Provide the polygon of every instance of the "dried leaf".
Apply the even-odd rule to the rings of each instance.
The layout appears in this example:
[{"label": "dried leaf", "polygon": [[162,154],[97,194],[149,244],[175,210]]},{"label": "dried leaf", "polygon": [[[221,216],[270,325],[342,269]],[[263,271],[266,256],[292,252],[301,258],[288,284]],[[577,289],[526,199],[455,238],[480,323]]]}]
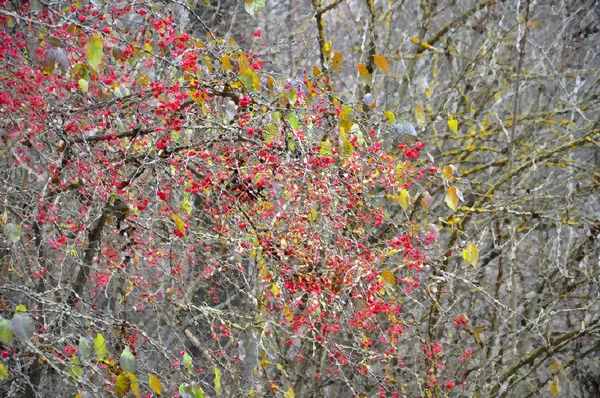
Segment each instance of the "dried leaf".
[{"label": "dried leaf", "polygon": [[421,195],[420,205],[426,210],[428,210],[431,205],[433,201],[433,199],[429,193],[428,191],[424,191]]}]

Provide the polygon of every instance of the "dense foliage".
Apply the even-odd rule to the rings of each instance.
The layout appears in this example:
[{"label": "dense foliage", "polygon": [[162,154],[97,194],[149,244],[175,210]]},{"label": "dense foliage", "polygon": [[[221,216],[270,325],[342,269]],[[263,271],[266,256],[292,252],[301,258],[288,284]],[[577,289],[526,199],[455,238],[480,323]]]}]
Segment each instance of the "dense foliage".
[{"label": "dense foliage", "polygon": [[[557,108],[524,116],[518,115],[521,74],[529,76],[524,50],[519,51],[507,86],[486,82],[486,58],[500,65],[514,53],[500,49],[503,40],[490,33],[473,55],[448,39],[445,49],[436,47],[448,31],[485,12],[489,19],[496,0],[468,8],[431,36],[428,25],[401,43],[413,45],[406,62],[380,41],[379,22],[388,27],[397,3],[348,2],[348,12],[366,13],[359,43],[352,36],[329,39],[326,20],[342,2],[312,2],[315,37],[281,51],[276,25],[224,29],[217,23],[249,21],[235,10],[228,19],[208,5],[169,1],[143,3],[78,1],[27,4],[0,0],[0,225],[3,231],[0,241],[0,391],[3,396],[276,396],[291,397],[350,396],[497,396],[507,391],[545,391],[558,396],[570,369],[599,349],[597,219],[576,209],[597,197],[598,172],[581,173],[592,164],[589,148],[597,144],[598,122],[565,100]],[[513,30],[523,50],[535,18],[529,1]],[[245,13],[270,21],[264,11],[279,7],[255,0],[244,2]],[[435,4],[421,2],[423,21],[435,24]],[[549,187],[552,179],[570,178],[573,188]],[[303,46],[312,46],[312,55],[299,62]],[[536,169],[561,165],[556,176]],[[408,99],[396,107],[392,91]],[[523,93],[520,106],[536,108]],[[404,64],[404,79],[394,74]],[[281,56],[292,65],[286,72]],[[565,208],[554,204],[564,196]]]}]

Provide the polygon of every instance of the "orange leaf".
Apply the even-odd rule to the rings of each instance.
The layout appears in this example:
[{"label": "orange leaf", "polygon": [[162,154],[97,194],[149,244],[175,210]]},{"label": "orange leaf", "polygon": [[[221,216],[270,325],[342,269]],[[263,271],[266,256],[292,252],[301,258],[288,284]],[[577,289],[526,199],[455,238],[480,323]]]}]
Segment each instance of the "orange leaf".
[{"label": "orange leaf", "polygon": [[389,73],[389,66],[388,62],[383,56],[376,54],[374,56],[374,60],[376,67],[383,71],[387,76]]},{"label": "orange leaf", "polygon": [[391,287],[395,286],[396,283],[396,279],[393,273],[388,270],[384,270],[381,275],[386,285],[386,286]]},{"label": "orange leaf", "polygon": [[332,69],[335,71],[339,70],[343,65],[343,63],[344,63],[342,54],[338,52],[335,52],[332,61]]}]

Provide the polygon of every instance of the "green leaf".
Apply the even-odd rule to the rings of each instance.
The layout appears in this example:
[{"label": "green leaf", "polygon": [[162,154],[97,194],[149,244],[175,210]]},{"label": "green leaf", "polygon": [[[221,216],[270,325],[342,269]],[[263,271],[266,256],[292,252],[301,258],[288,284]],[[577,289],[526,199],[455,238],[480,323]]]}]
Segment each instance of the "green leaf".
[{"label": "green leaf", "polygon": [[70,363],[68,370],[68,374],[72,377],[77,381],[83,374],[83,370],[80,365],[81,365],[81,363],[79,359],[75,356],[71,358]]},{"label": "green leaf", "polygon": [[88,81],[82,78],[83,79],[79,79],[78,82],[79,87],[83,93],[87,93],[89,89],[89,85]]},{"label": "green leaf", "polygon": [[78,351],[79,357],[83,363],[86,363],[90,358],[92,353],[89,339],[86,338],[82,336],[79,338]]},{"label": "green leaf", "polygon": [[197,387],[194,393],[194,398],[205,398],[205,394],[201,387]]},{"label": "green leaf", "polygon": [[98,360],[103,360],[107,354],[108,353],[105,340],[102,334],[98,332],[98,334],[94,340],[94,351],[96,355]]},{"label": "green leaf", "polygon": [[120,365],[122,369],[126,372],[131,373],[135,373],[136,367],[136,360],[135,358],[128,347],[126,347],[121,354],[120,359]]},{"label": "green leaf", "polygon": [[27,310],[25,306],[21,304],[15,308],[15,314],[26,314],[27,312]]},{"label": "green leaf", "polygon": [[248,13],[252,16],[253,16],[264,8],[266,4],[266,0],[245,0],[245,8]]},{"label": "green leaf", "polygon": [[294,131],[299,129],[299,121],[296,114],[293,111],[288,117],[287,119]]},{"label": "green leaf", "polygon": [[4,233],[8,241],[12,243],[15,243],[19,241],[21,237],[22,233],[22,229],[20,225],[19,224],[9,223],[4,226]]},{"label": "green leaf", "polygon": [[33,335],[35,329],[35,325],[33,320],[25,313],[18,313],[14,315],[11,322],[13,333],[20,338],[25,341],[29,341]]},{"label": "green leaf", "polygon": [[103,50],[103,43],[102,39],[98,34],[94,34],[91,40],[87,43],[86,47],[87,55],[87,59],[90,66],[96,71],[102,60],[104,55]]},{"label": "green leaf", "polygon": [[0,341],[6,344],[13,338],[12,324],[10,320],[6,320],[2,318],[0,318]]},{"label": "green leaf", "polygon": [[214,387],[216,392],[218,395],[222,391],[221,382],[221,377],[220,372],[218,368],[215,368],[215,369]]},{"label": "green leaf", "polygon": [[187,353],[185,353],[183,359],[184,366],[188,369],[188,371],[192,372],[193,370],[192,357]]},{"label": "green leaf", "polygon": [[0,364],[0,381],[1,381],[5,380],[8,376],[8,371],[3,364]]}]

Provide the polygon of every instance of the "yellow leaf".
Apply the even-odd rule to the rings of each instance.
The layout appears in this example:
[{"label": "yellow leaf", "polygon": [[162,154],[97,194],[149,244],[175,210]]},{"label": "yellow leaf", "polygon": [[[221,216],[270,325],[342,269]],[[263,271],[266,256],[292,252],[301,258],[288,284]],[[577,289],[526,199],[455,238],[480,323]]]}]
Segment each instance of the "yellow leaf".
[{"label": "yellow leaf", "polygon": [[463,249],[463,258],[468,265],[476,266],[477,262],[479,258],[479,252],[475,244],[471,243],[470,243],[466,249]]},{"label": "yellow leaf", "polygon": [[283,310],[283,314],[287,321],[290,322],[293,320],[293,316],[288,306],[284,306]]},{"label": "yellow leaf", "polygon": [[160,394],[162,394],[162,385],[160,381],[156,376],[152,375],[149,378],[149,384],[151,388],[153,393]]},{"label": "yellow leaf", "polygon": [[396,282],[396,279],[394,275],[391,271],[387,270],[384,270],[381,274],[381,276],[383,279],[386,285],[387,286],[391,288],[395,286]]},{"label": "yellow leaf", "polygon": [[215,369],[214,388],[216,393],[219,395],[222,389],[221,384],[221,379],[220,372],[218,368],[215,368]]},{"label": "yellow leaf", "polygon": [[292,388],[293,387],[289,387],[286,393],[284,393],[284,398],[295,398],[295,394]]},{"label": "yellow leaf", "polygon": [[78,84],[80,88],[83,93],[87,93],[89,88],[89,84],[84,78],[78,80]]},{"label": "yellow leaf", "polygon": [[280,293],[280,289],[276,286],[278,285],[272,284],[271,289],[270,287],[270,291],[274,294],[272,295],[278,295]]},{"label": "yellow leaf", "polygon": [[454,116],[450,115],[449,116],[448,121],[448,125],[450,129],[453,133],[457,134],[458,130],[458,121]]},{"label": "yellow leaf", "polygon": [[230,58],[226,55],[224,55],[221,59],[222,64],[225,71],[229,71],[233,70],[233,67],[230,62]]},{"label": "yellow leaf", "polygon": [[132,390],[136,398],[140,398],[140,391],[139,382],[137,378],[134,374],[128,373],[129,378],[130,382],[131,392]]},{"label": "yellow leaf", "polygon": [[316,77],[321,75],[322,73],[322,71],[317,66],[313,66],[313,76]]},{"label": "yellow leaf", "polygon": [[8,376],[8,371],[3,364],[0,364],[0,381],[1,381],[5,380]]},{"label": "yellow leaf", "polygon": [[453,210],[456,210],[458,205],[459,201],[458,189],[455,187],[450,187],[447,191],[445,199],[446,204]]},{"label": "yellow leaf", "polygon": [[263,369],[266,369],[266,366],[268,362],[267,359],[266,355],[266,351],[263,350],[262,358],[261,359],[260,364]]},{"label": "yellow leaf", "polygon": [[333,56],[332,63],[332,69],[335,71],[339,70],[343,65],[343,57],[341,53],[337,52],[335,52]]},{"label": "yellow leaf", "polygon": [[94,340],[94,350],[97,357],[100,361],[104,359],[108,352],[107,349],[105,340],[102,334],[98,332],[98,334]]},{"label": "yellow leaf", "polygon": [[405,211],[409,208],[410,204],[410,196],[407,190],[406,189],[402,189],[398,198],[398,202],[399,202],[403,210]]},{"label": "yellow leaf", "polygon": [[385,110],[384,115],[388,120],[391,124],[392,123],[396,120],[395,117],[394,113],[390,111],[386,111]]},{"label": "yellow leaf", "polygon": [[376,67],[383,71],[386,75],[389,74],[389,65],[387,61],[383,56],[376,54],[374,56],[374,60]]},{"label": "yellow leaf", "polygon": [[561,391],[561,387],[559,381],[558,376],[554,376],[550,384],[550,395],[554,397],[556,397],[560,395]]},{"label": "yellow leaf", "polygon": [[553,360],[550,366],[550,369],[553,374],[555,374],[559,373],[562,367],[561,363],[556,359],[553,359]]},{"label": "yellow leaf", "polygon": [[129,373],[121,373],[117,378],[115,383],[115,387],[114,388],[117,395],[120,398],[126,395],[128,391],[130,391],[131,387],[131,383],[129,377]]},{"label": "yellow leaf", "polygon": [[183,221],[180,217],[173,213],[172,218],[176,224],[176,228],[183,234],[185,233],[185,226]]},{"label": "yellow leaf", "polygon": [[416,104],[415,115],[415,116],[418,123],[423,123],[425,120],[425,114],[422,106],[420,103]]},{"label": "yellow leaf", "polygon": [[103,43],[102,39],[98,34],[94,34],[91,40],[87,43],[86,47],[87,55],[87,59],[90,66],[96,71],[98,67],[102,60],[104,55],[103,50]]}]

